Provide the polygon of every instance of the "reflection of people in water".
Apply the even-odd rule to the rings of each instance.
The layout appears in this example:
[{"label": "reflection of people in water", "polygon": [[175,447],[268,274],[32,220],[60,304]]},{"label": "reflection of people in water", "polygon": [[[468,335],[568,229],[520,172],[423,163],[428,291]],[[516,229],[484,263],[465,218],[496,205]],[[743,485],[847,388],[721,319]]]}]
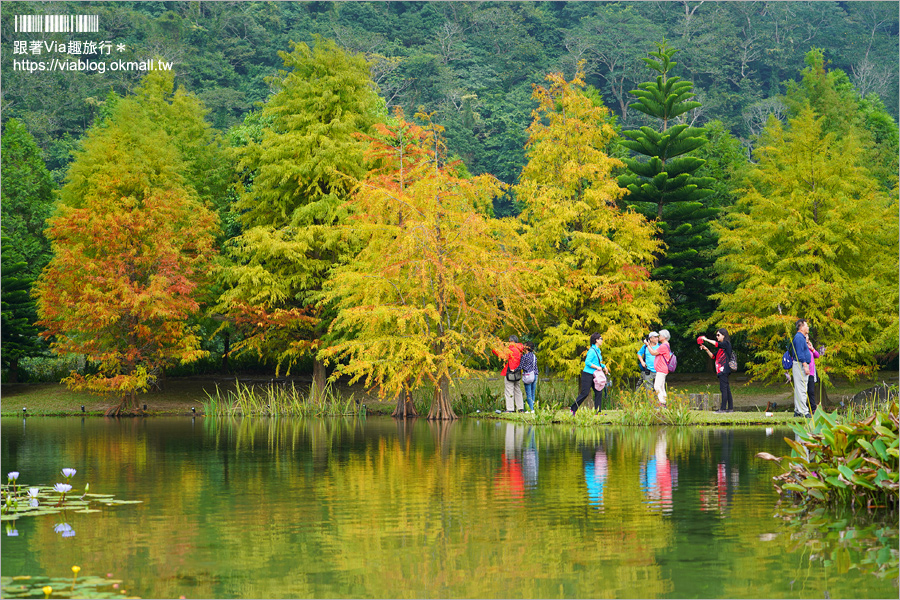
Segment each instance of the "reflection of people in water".
[{"label": "reflection of people in water", "polygon": [[588,499],[591,505],[601,510],[603,509],[603,501],[605,484],[608,476],[608,459],[604,449],[598,446],[593,452],[587,449],[582,451],[584,466],[585,479],[587,486]]},{"label": "reflection of people in water", "polygon": [[642,490],[652,503],[658,503],[666,513],[671,512],[672,508],[672,489],[677,486],[677,466],[668,459],[666,454],[667,446],[667,440],[665,431],[660,431],[656,443],[654,455],[643,462],[640,469],[641,485]]},{"label": "reflection of people in water", "polygon": [[524,497],[524,491],[525,481],[521,464],[516,457],[522,446],[524,431],[524,427],[520,427],[513,424],[506,423],[505,450],[501,457],[501,466],[495,477],[494,486],[498,495],[504,495],[516,502],[521,502]]},{"label": "reflection of people in water", "polygon": [[527,444],[523,452],[524,482],[526,489],[535,489],[537,484],[539,465],[539,460],[536,445],[535,432],[533,427],[529,427],[526,434]]},{"label": "reflection of people in water", "polygon": [[700,491],[701,510],[712,510],[716,509],[721,513],[725,513],[728,507],[732,504],[733,496],[737,488],[739,480],[738,466],[732,462],[732,453],[733,431],[728,430],[720,432],[721,440],[721,452],[720,459],[716,466],[716,481]]}]

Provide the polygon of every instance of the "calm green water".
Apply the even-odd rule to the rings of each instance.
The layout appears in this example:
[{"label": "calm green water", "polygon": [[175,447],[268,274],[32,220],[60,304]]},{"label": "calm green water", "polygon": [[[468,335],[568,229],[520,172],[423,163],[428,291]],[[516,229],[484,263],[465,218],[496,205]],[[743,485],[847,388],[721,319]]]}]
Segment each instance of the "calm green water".
[{"label": "calm green water", "polygon": [[[897,579],[878,577],[879,563],[897,568],[897,515],[874,525],[851,520],[829,527],[774,518],[776,498],[770,480],[778,466],[753,458],[757,451],[786,454],[785,430],[533,427],[469,419],[451,423],[403,422],[371,417],[367,420],[324,420],[168,418],[113,420],[94,418],[2,419],[2,473],[18,469],[21,483],[54,484],[60,467],[77,468],[76,487],[142,501],[140,505],[102,508],[102,513],[64,515],[76,535],[56,533],[59,516],[19,519],[15,536],[2,536],[2,575],[68,575],[72,565],[81,565],[83,574],[111,574],[125,581],[128,593],[148,598],[460,597],[511,598],[610,597],[897,598]],[[880,525],[891,532],[880,540],[870,533]]]}]

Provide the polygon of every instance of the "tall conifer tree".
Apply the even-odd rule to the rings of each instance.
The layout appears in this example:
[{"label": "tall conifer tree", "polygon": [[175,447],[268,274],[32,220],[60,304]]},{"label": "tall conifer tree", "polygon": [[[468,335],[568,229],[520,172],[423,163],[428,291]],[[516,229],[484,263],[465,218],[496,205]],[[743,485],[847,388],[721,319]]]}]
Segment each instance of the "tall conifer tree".
[{"label": "tall conifer tree", "polygon": [[817,366],[817,373],[833,373],[852,378],[872,374],[878,354],[896,351],[898,323],[897,250],[899,230],[897,188],[886,194],[872,175],[867,149],[852,131],[840,135],[826,130],[827,121],[807,105],[786,125],[772,117],[760,139],[746,189],[724,221],[720,233],[721,255],[716,264],[728,289],[718,296],[719,308],[706,324],[726,326],[731,332],[743,332],[756,351],[749,372],[756,377],[773,380],[780,377],[781,340],[792,333],[797,318],[809,320],[814,343],[827,345],[827,359]]},{"label": "tall conifer tree", "polygon": [[[362,55],[349,55],[330,40],[318,39],[314,48],[297,43],[291,53],[280,53],[286,69],[268,81],[276,90],[261,112],[265,128],[260,142],[253,141],[238,150],[239,171],[246,175],[234,208],[240,213],[244,231],[231,246],[232,263],[221,271],[226,289],[220,300],[220,308],[244,327],[245,338],[239,345],[290,369],[302,357],[315,356],[332,315],[317,305],[322,287],[332,268],[346,261],[359,248],[336,227],[346,219],[353,180],[365,175],[364,142],[355,136],[369,132],[373,123],[385,118],[383,104],[370,80],[368,66]],[[323,363],[315,359],[313,377],[316,390],[321,391],[326,380]]]},{"label": "tall conifer tree", "polygon": [[515,192],[524,209],[520,217],[526,229],[525,236],[535,256],[544,261],[543,274],[548,278],[541,305],[543,360],[550,366],[571,376],[581,371],[587,338],[593,332],[604,332],[611,350],[608,357],[614,365],[631,367],[635,347],[628,347],[635,333],[656,320],[665,295],[659,283],[650,281],[649,269],[659,245],[653,226],[639,213],[616,206],[624,191],[617,184],[612,172],[623,164],[606,153],[615,136],[608,108],[594,103],[584,92],[583,73],[579,72],[571,82],[558,73],[547,75],[548,86],[535,86],[533,96],[539,105],[534,111],[526,151],[528,159]]},{"label": "tall conifer tree", "polygon": [[714,281],[712,269],[715,238],[710,229],[710,222],[718,212],[706,200],[713,194],[711,178],[696,177],[695,173],[704,164],[703,160],[690,154],[707,142],[704,128],[692,127],[679,118],[702,104],[693,100],[693,84],[669,73],[677,63],[672,59],[677,50],[669,47],[665,41],[643,61],[658,74],[655,80],[642,83],[632,93],[639,99],[629,107],[658,121],[658,128],[644,126],[637,130],[623,131],[621,144],[639,156],[624,160],[629,171],[619,178],[619,184],[629,190],[624,202],[650,219],[656,219],[666,248],[652,272],[653,280],[667,283],[672,304],[662,317],[665,325],[672,328],[675,336],[685,336],[692,323],[706,317],[712,312],[714,305],[708,298]]}]

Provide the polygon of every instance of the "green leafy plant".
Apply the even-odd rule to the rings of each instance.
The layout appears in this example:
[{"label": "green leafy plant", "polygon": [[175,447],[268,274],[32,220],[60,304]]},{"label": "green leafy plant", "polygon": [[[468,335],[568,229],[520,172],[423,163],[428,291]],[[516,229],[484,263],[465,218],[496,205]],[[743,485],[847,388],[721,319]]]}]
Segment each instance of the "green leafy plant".
[{"label": "green leafy plant", "polygon": [[900,485],[898,477],[898,406],[896,401],[891,403],[887,411],[877,411],[867,418],[853,423],[839,423],[834,415],[821,410],[816,412],[810,425],[793,427],[797,439],[784,438],[792,450],[791,455],[779,458],[764,452],[758,453],[757,457],[777,462],[786,467],[786,472],[774,478],[776,490],[784,497],[804,506],[850,504],[851,506],[862,505],[870,509],[887,507],[896,508],[900,497]]}]

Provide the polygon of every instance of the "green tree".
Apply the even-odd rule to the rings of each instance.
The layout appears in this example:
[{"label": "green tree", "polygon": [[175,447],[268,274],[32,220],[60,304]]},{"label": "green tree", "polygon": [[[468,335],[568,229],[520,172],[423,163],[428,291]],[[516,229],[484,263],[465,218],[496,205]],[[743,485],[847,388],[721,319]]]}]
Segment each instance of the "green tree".
[{"label": "green tree", "polygon": [[625,159],[628,171],[619,177],[619,183],[629,191],[623,202],[650,219],[656,219],[666,251],[659,259],[652,273],[653,280],[667,284],[672,304],[663,315],[663,324],[672,329],[675,336],[684,338],[693,323],[708,316],[715,306],[708,298],[706,282],[714,279],[712,250],[716,242],[709,225],[717,213],[710,202],[712,178],[695,176],[705,162],[694,153],[707,142],[704,128],[692,127],[682,119],[690,111],[700,106],[699,102],[691,101],[693,84],[669,73],[676,64],[672,59],[677,50],[668,46],[665,41],[643,61],[658,74],[655,81],[644,82],[632,93],[639,99],[630,106],[658,121],[659,130],[648,126],[621,132],[625,138],[620,143],[639,156]]},{"label": "green tree", "polygon": [[582,356],[588,334],[602,331],[609,342],[611,362],[622,368],[632,365],[634,348],[628,346],[639,332],[656,320],[665,298],[661,284],[649,281],[649,269],[660,246],[653,228],[641,214],[616,206],[625,191],[618,186],[612,172],[623,164],[606,153],[615,136],[609,110],[584,94],[580,72],[571,82],[558,73],[546,76],[550,85],[534,87],[535,108],[526,149],[528,159],[515,193],[524,208],[521,217],[527,242],[537,258],[545,261],[546,288],[541,301],[542,326],[540,347],[545,363],[569,375],[576,375],[583,365]]},{"label": "green tree", "polygon": [[44,234],[47,219],[51,214],[53,198],[53,183],[42,157],[41,151],[23,124],[15,119],[10,119],[5,125],[2,136],[2,149],[0,156],[2,164],[3,184],[0,190],[0,211],[4,235],[3,242],[3,252],[14,252],[26,265],[27,272],[35,278],[49,259],[49,243]]},{"label": "green tree", "polygon": [[[356,135],[370,131],[372,123],[384,118],[383,104],[373,89],[364,57],[346,53],[329,40],[318,39],[314,48],[296,43],[291,53],[280,52],[285,68],[268,81],[276,90],[261,112],[264,125],[261,142],[251,138],[245,146],[237,148],[238,170],[244,179],[235,205],[245,231],[231,242],[229,252],[232,262],[223,268],[220,276],[225,287],[218,308],[243,327],[246,337],[234,348],[253,351],[290,369],[304,356],[315,356],[332,315],[326,307],[317,306],[319,292],[333,267],[350,259],[357,249],[357,243],[338,228],[351,210],[346,204],[355,179],[365,175],[364,144]],[[315,359],[313,377],[317,393],[324,389],[325,371],[322,361]]]},{"label": "green tree", "polygon": [[805,56],[806,67],[802,72],[801,82],[788,81],[785,100],[790,115],[796,117],[808,104],[823,120],[823,127],[826,132],[833,132],[840,136],[852,133],[862,139],[862,147],[870,164],[870,170],[876,177],[884,190],[889,190],[898,183],[898,156],[900,152],[897,123],[885,110],[880,98],[873,94],[862,98],[845,72],[839,69],[827,70],[823,50],[815,48]]},{"label": "green tree", "polygon": [[41,342],[38,329],[34,324],[37,320],[36,306],[31,294],[33,280],[26,263],[18,259],[13,252],[4,251],[0,256],[3,271],[2,288],[0,295],[0,315],[3,319],[0,323],[0,336],[2,336],[2,364],[8,371],[8,383],[16,383],[19,378],[19,359],[38,355],[46,349],[46,345]]},{"label": "green tree", "polygon": [[326,285],[326,297],[340,309],[330,328],[336,339],[320,354],[330,360],[340,361],[335,374],[351,374],[351,382],[363,379],[368,387],[377,387],[381,394],[398,395],[397,417],[409,415],[409,391],[423,383],[431,384],[435,392],[428,419],[456,419],[449,396],[454,380],[471,371],[473,358],[483,360],[502,342],[498,335],[503,327],[521,327],[535,296],[526,289],[531,276],[527,260],[521,259],[525,251],[511,221],[491,219],[488,215],[493,198],[502,191],[503,184],[490,175],[460,178],[457,164],[445,164],[441,128],[431,123],[427,129],[412,125],[398,112],[396,125],[378,127],[378,136],[371,139],[374,163],[378,164],[360,184],[352,200],[358,211],[342,228],[344,235],[362,235],[363,250],[348,263],[336,269]]},{"label": "green tree", "polygon": [[795,319],[804,318],[810,322],[814,341],[828,346],[827,359],[816,372],[833,373],[853,378],[871,373],[876,367],[876,354],[896,349],[898,289],[897,280],[898,206],[896,188],[890,196],[879,188],[865,162],[866,150],[853,132],[842,135],[825,130],[826,119],[807,106],[785,127],[779,120],[771,119],[754,154],[757,162],[751,166],[747,188],[719,230],[721,255],[715,264],[727,291],[718,295],[719,307],[706,325],[721,323],[732,332],[744,332],[755,350],[754,363],[747,369],[755,378],[774,379],[780,375],[781,340],[791,333]]},{"label": "green tree", "polygon": [[[82,354],[99,366],[96,374],[73,374],[64,381],[73,389],[120,397],[119,405],[111,408],[110,414],[124,410],[129,399],[137,411],[136,393],[147,389],[165,366],[178,362],[186,363],[201,357],[200,340],[188,321],[199,312],[199,297],[213,252],[215,217],[190,183],[192,158],[178,136],[168,134],[160,116],[166,109],[159,104],[174,104],[179,95],[171,96],[164,87],[152,85],[158,78],[148,76],[145,92],[118,101],[109,118],[90,130],[72,164],[57,212],[50,222],[49,234],[54,255],[35,286],[40,322],[53,350],[60,354]],[[189,135],[204,128],[191,124],[187,114],[180,115]],[[192,112],[193,119],[203,120],[203,112]]]}]

